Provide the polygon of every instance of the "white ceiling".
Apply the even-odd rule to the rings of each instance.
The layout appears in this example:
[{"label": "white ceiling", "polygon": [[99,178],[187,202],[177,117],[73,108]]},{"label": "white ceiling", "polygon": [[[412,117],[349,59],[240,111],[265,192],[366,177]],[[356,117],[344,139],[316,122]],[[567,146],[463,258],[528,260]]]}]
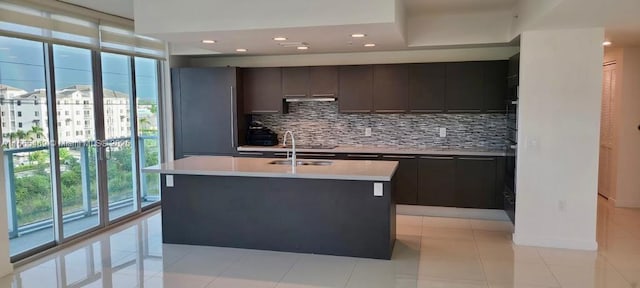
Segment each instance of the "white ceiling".
[{"label": "white ceiling", "polygon": [[[335,25],[326,24],[304,27],[210,31],[215,29],[204,29],[187,32],[156,33],[151,35],[171,42],[172,53],[195,55],[209,54],[260,55],[402,50],[447,47],[468,47],[492,45],[504,45],[512,40],[514,35],[510,24],[521,3],[541,0],[399,0],[400,6],[407,14],[401,23],[388,22],[382,23],[366,23],[347,25]],[[562,3],[544,17],[539,17],[540,29],[547,29],[571,27],[606,27],[606,38],[620,45],[640,45],[640,17],[639,0],[544,0],[550,3]],[[126,18],[132,19],[139,13],[134,13],[134,1],[149,5],[149,1],[136,0],[57,0]],[[311,49],[304,51],[279,46],[277,42],[271,40],[275,36],[285,36],[292,42],[298,41],[308,43]],[[183,10],[175,13],[197,14],[198,11],[189,11],[190,5],[187,0],[182,0]],[[355,39],[348,36],[355,32],[369,35],[364,39]],[[214,39],[219,42],[213,45],[199,43],[203,39]],[[367,42],[377,43],[375,48],[366,48],[361,45]],[[159,16],[156,21],[167,21],[173,17]],[[236,48],[245,48],[250,51],[246,53],[234,52]],[[217,0],[218,5],[228,0]],[[363,10],[359,13],[368,13],[368,10]],[[259,24],[254,17],[251,21]]]}]

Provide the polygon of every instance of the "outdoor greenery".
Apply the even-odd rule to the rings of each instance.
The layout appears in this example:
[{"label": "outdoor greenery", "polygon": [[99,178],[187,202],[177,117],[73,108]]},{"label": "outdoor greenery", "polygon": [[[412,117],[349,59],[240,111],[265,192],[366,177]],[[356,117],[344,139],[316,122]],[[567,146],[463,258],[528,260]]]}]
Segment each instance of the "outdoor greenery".
[{"label": "outdoor greenery", "polygon": [[[19,226],[47,219],[52,216],[52,202],[51,181],[49,161],[49,153],[46,149],[28,153],[28,162],[17,166],[14,171],[15,175],[16,206]],[[83,210],[82,188],[82,164],[81,149],[87,149],[88,157],[90,199],[93,208],[98,205],[96,189],[96,148],[92,145],[84,147],[72,147],[60,148],[61,182],[63,209],[64,214]],[[133,197],[132,150],[127,139],[127,143],[111,149],[110,159],[108,163],[108,180],[109,202],[115,202]],[[158,139],[147,139],[139,143],[144,146],[145,166],[158,164]],[[159,195],[159,175],[145,175],[147,194],[152,195]]]}]

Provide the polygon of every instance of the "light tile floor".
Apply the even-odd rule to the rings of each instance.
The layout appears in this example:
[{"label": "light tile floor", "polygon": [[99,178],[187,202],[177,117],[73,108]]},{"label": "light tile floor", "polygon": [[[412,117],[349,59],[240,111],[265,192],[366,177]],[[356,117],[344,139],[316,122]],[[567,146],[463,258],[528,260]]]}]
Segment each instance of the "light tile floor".
[{"label": "light tile floor", "polygon": [[464,219],[406,216],[397,216],[397,240],[392,261],[240,249],[161,244],[161,215],[156,213],[17,269],[14,274],[0,279],[0,287],[199,287],[203,288],[226,287],[287,287],[350,287],[383,288],[398,287],[505,288],[509,287],[530,288],[560,287],[569,288],[627,288],[636,287],[640,280],[640,210],[611,208],[602,198],[599,202],[598,232],[599,252],[591,252],[514,246],[511,242],[512,225],[508,222]]}]

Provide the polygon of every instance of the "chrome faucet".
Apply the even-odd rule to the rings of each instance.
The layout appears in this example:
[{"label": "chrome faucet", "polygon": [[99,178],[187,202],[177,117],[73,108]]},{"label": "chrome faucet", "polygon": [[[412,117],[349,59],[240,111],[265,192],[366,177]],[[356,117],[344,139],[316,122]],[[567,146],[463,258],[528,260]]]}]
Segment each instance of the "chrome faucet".
[{"label": "chrome faucet", "polygon": [[293,132],[289,130],[285,132],[285,134],[283,138],[283,144],[286,148],[287,139],[287,135],[291,136],[292,149],[291,150],[292,155],[290,158],[289,154],[290,150],[287,150],[287,160],[291,160],[292,170],[292,172],[295,172],[297,163],[296,158],[296,149],[295,140]]}]

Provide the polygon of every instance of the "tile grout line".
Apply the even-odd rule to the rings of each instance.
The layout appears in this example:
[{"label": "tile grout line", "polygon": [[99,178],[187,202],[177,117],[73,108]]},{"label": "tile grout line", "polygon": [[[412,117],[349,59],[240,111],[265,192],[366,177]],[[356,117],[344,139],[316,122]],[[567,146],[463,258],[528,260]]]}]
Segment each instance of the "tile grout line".
[{"label": "tile grout line", "polygon": [[274,288],[280,285],[284,279],[287,275],[300,260],[302,257],[302,255],[297,255],[296,259],[295,260],[289,268],[278,281],[274,287]]},{"label": "tile grout line", "polygon": [[559,281],[558,277],[551,268],[549,263],[545,259],[540,252],[540,248],[539,247],[535,247],[535,250],[538,255],[539,255],[543,262],[543,263],[548,270],[551,274],[556,282],[559,286],[557,287],[562,287],[562,283]]},{"label": "tile grout line", "polygon": [[486,287],[489,288],[489,281],[486,270],[485,265],[483,258],[480,253],[479,248],[477,241],[477,239],[475,233],[475,229],[473,229],[473,227],[472,223],[469,223],[472,234],[475,249],[477,253],[481,266],[485,280]]}]

